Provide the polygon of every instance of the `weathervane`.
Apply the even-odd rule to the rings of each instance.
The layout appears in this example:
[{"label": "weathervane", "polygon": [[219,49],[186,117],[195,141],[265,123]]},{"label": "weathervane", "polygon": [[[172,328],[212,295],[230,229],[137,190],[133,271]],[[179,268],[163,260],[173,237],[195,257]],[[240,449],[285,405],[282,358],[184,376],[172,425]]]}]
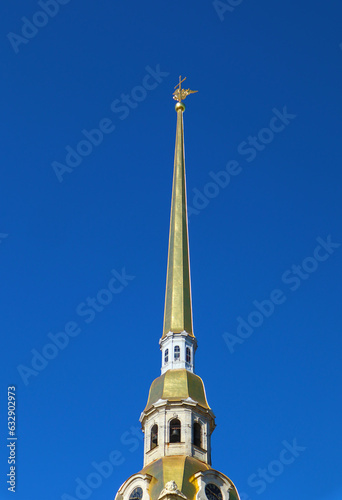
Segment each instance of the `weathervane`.
[{"label": "weathervane", "polygon": [[198,92],[199,91],[196,91],[188,89],[182,89],[181,84],[186,80],[186,76],[182,81],[181,76],[179,76],[179,83],[174,88],[176,89],[174,93],[173,94],[173,99],[179,101],[177,102],[181,102],[183,100],[190,94]]}]

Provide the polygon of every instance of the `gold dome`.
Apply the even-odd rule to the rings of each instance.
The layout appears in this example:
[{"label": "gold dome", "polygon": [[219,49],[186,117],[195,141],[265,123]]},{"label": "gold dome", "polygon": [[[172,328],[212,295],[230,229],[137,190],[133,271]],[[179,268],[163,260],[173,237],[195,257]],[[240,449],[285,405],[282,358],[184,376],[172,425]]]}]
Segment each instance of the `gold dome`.
[{"label": "gold dome", "polygon": [[[156,460],[141,470],[141,474],[149,474],[152,478],[149,487],[149,495],[151,500],[157,500],[166,483],[170,481],[175,481],[180,491],[186,496],[188,500],[196,500],[197,489],[194,482],[188,480],[198,472],[202,472],[212,470],[210,466],[193,457],[185,456],[168,456]],[[232,487],[229,492],[229,500],[240,500],[233,483]]]},{"label": "gold dome", "polygon": [[172,401],[178,401],[190,398],[196,402],[205,409],[210,410],[206,397],[203,381],[200,377],[185,369],[176,369],[172,370],[169,370],[153,381],[149,393],[148,401],[144,411],[145,412],[150,409],[152,405],[161,399]]}]

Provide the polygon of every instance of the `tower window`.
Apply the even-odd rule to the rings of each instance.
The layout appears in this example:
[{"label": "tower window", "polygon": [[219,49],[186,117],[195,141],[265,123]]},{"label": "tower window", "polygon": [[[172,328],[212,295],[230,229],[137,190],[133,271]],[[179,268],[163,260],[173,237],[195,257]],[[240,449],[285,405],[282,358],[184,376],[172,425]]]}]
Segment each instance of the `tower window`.
[{"label": "tower window", "polygon": [[202,447],[201,438],[201,424],[197,422],[195,422],[193,426],[193,444],[198,447]]},{"label": "tower window", "polygon": [[141,500],[143,495],[143,492],[141,487],[136,487],[132,492],[130,495],[129,500]]},{"label": "tower window", "polygon": [[158,446],[158,425],[156,424],[152,426],[151,431],[151,444],[150,448],[151,450]]},{"label": "tower window", "polygon": [[174,349],[174,360],[176,361],[180,359],[180,348],[179,346],[175,346]]},{"label": "tower window", "polygon": [[164,363],[168,363],[168,357],[169,351],[170,350],[166,349],[164,355]]},{"label": "tower window", "polygon": [[212,483],[210,483],[205,486],[205,493],[208,500],[221,500],[223,499],[222,494],[220,489],[219,487]]},{"label": "tower window", "polygon": [[179,420],[177,419],[172,419],[170,423],[170,443],[174,443],[181,442],[181,424]]},{"label": "tower window", "polygon": [[186,347],[186,362],[190,364],[191,362],[191,349],[188,347]]}]

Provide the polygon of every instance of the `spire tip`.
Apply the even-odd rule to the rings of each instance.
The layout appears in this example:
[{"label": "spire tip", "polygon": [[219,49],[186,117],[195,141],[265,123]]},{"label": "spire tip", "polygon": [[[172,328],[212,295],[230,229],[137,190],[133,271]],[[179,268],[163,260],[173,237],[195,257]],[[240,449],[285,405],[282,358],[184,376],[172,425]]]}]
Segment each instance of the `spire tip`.
[{"label": "spire tip", "polygon": [[181,83],[185,81],[186,77],[185,77],[182,81],[181,76],[179,76],[179,81],[178,85],[175,86],[175,90],[176,89],[173,94],[173,99],[178,101],[180,103],[190,94],[192,94],[197,92],[199,91],[195,91],[188,89],[182,89]]}]

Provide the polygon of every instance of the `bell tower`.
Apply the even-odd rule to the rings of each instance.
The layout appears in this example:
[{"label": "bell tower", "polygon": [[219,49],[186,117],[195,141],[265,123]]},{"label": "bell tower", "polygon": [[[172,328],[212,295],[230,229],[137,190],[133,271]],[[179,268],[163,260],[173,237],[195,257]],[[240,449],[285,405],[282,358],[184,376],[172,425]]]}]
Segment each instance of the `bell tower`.
[{"label": "bell tower", "polygon": [[162,356],[161,375],[152,382],[146,406],[141,415],[140,420],[144,434],[144,466],[140,473],[133,475],[120,487],[115,500],[207,500],[240,500],[237,491],[231,480],[221,473],[211,468],[211,436],[215,426],[215,416],[208,403],[202,379],[194,373],[197,341],[193,331],[188,235],[184,146],[183,114],[185,110],[184,99],[195,91],[181,88],[183,81],[180,77],[172,97],[177,101],[175,108],[177,117],[168,255],[163,332],[159,342]]}]

